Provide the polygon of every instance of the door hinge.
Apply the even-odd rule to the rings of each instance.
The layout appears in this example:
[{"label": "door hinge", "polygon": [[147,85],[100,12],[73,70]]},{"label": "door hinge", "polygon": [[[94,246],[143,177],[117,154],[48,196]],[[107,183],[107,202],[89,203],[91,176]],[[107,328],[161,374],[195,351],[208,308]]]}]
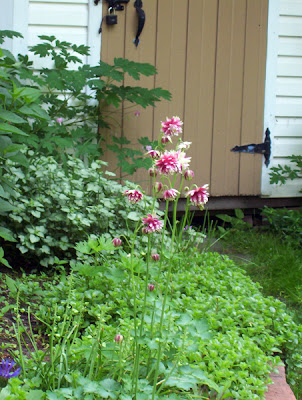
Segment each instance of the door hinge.
[{"label": "door hinge", "polygon": [[237,153],[241,152],[253,154],[257,153],[259,154],[263,154],[265,159],[264,164],[265,162],[265,164],[267,168],[270,162],[271,148],[270,130],[267,128],[265,132],[265,139],[263,143],[257,144],[251,144],[239,146],[238,145],[232,148],[231,151]]}]

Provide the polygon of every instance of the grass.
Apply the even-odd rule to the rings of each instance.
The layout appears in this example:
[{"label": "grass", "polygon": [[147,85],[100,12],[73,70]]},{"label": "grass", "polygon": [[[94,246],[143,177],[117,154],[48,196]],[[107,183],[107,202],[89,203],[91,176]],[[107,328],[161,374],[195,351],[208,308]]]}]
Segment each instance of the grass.
[{"label": "grass", "polygon": [[231,248],[233,252],[241,254],[242,256],[233,255],[234,260],[244,268],[254,281],[259,282],[265,295],[271,295],[285,302],[295,313],[297,319],[302,323],[302,315],[301,311],[302,299],[302,249],[294,246],[289,242],[283,240],[275,234],[255,228],[244,230],[232,230],[231,234],[225,236],[223,242],[223,247],[225,250]]}]

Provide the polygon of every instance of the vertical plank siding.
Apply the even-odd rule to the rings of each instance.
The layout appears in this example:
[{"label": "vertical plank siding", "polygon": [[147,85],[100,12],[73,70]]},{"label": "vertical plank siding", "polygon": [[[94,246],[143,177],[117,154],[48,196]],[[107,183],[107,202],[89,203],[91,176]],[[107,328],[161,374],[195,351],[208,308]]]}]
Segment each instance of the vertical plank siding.
[{"label": "vertical plank siding", "polygon": [[[142,136],[157,138],[161,121],[167,116],[177,115],[184,120],[184,140],[193,142],[190,152],[196,184],[210,183],[211,196],[240,195],[259,195],[262,161],[262,156],[256,155],[231,153],[230,149],[236,145],[261,142],[263,137],[263,109],[266,51],[267,13],[268,0],[144,0],[143,7],[146,14],[146,22],[138,49],[133,44],[137,23],[136,11],[130,2],[125,8],[125,12],[118,13],[119,24],[112,27],[103,26],[101,59],[111,63],[113,58],[123,56],[132,60],[152,63],[159,71],[154,79],[143,79],[139,84],[148,87],[161,87],[172,92],[172,102],[160,102],[155,109],[140,110],[142,115],[138,118],[124,109],[120,130],[114,133],[133,139]],[[134,178],[139,181],[143,180],[147,175],[140,172]]]}]

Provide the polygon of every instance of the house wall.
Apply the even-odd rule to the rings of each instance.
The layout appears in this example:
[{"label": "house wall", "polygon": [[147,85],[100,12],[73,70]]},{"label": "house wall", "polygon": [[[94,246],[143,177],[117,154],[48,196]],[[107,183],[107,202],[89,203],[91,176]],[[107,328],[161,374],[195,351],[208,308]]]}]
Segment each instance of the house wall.
[{"label": "house wall", "polygon": [[[211,196],[259,195],[261,174],[263,159],[261,155],[241,154],[231,153],[230,149],[236,145],[263,142],[263,122],[268,0],[144,0],[143,7],[146,14],[146,22],[139,45],[136,49],[133,43],[137,27],[136,11],[130,2],[123,12],[118,12],[118,24],[113,26],[103,26],[101,60],[111,63],[115,57],[124,57],[135,61],[151,63],[157,67],[158,73],[155,77],[143,78],[139,84],[148,87],[161,87],[170,91],[173,97],[171,102],[163,101],[154,109],[141,110],[140,118],[135,117],[133,113],[134,109],[126,110],[127,104],[116,116],[119,123],[109,133],[105,131],[106,140],[110,140],[110,135],[124,135],[131,140],[145,135],[152,139],[157,138],[161,121],[167,116],[178,115],[184,122],[184,130],[183,139],[194,143],[190,151],[196,184],[210,183]],[[134,178],[140,182],[146,179],[146,174],[139,172]],[[108,151],[107,159],[113,167],[114,157]],[[103,3],[103,15],[107,10],[107,5]],[[125,83],[129,84],[132,80],[128,79]]]},{"label": "house wall", "polygon": [[[265,122],[271,131],[272,149],[270,168],[279,165],[290,164],[287,157],[293,154],[302,155],[302,2],[295,0],[272,0],[270,13],[272,17],[269,23],[269,35],[272,47],[269,51],[271,55],[268,59],[267,67],[269,79],[267,80]],[[288,197],[301,196],[302,178],[291,181],[287,181],[286,185],[269,185],[269,170],[263,170],[262,193],[270,197]]]}]

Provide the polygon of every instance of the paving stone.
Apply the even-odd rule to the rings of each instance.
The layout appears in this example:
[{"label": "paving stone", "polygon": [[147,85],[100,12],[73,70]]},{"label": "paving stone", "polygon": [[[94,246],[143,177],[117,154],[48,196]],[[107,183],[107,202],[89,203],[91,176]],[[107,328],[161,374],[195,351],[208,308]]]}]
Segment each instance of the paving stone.
[{"label": "paving stone", "polygon": [[266,400],[296,400],[296,399],[292,391],[286,381],[285,373],[285,369],[284,366],[280,366],[278,367],[277,368],[280,374],[276,373],[271,373],[271,378],[273,382],[273,384],[268,385],[268,391],[266,394]]}]

